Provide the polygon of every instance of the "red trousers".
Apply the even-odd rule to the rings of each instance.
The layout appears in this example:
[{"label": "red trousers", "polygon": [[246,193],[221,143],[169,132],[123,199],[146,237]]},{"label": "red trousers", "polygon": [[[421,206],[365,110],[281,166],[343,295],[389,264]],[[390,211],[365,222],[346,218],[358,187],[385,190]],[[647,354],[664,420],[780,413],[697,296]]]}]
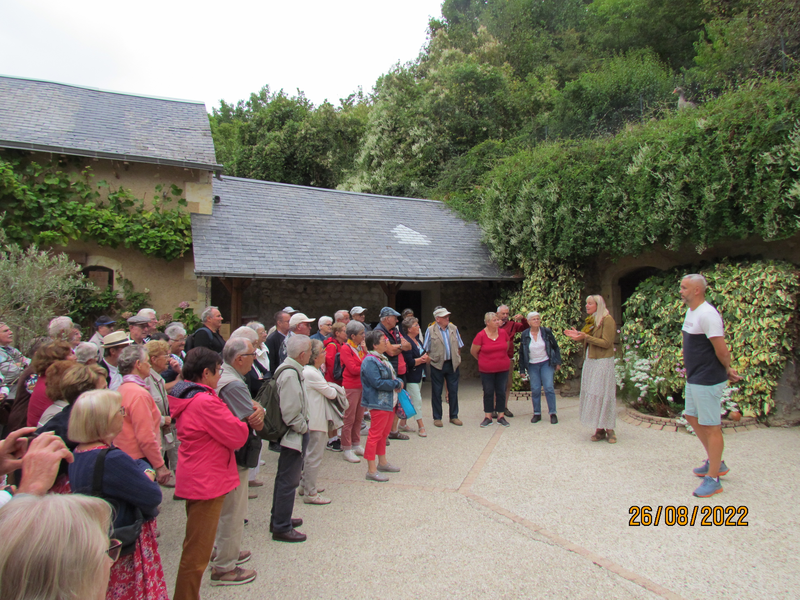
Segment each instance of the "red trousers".
[{"label": "red trousers", "polygon": [[363,457],[367,460],[375,460],[377,456],[385,456],[386,450],[386,441],[390,432],[394,417],[394,411],[387,411],[370,409],[371,422]]}]

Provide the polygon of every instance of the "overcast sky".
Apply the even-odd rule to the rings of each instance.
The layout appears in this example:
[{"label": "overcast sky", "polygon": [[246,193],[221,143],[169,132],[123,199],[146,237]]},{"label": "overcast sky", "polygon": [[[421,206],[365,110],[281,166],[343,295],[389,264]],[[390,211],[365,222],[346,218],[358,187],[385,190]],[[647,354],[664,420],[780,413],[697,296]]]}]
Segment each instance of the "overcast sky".
[{"label": "overcast sky", "polygon": [[441,0],[405,0],[399,3],[382,0],[319,0],[291,1],[260,0],[194,1],[175,0],[120,2],[115,0],[66,2],[62,0],[0,0],[0,74],[48,80],[130,93],[204,101],[208,110],[219,105],[220,98],[232,103],[267,85],[274,91],[282,88],[291,96],[299,87],[316,105],[327,99],[334,104],[362,86],[369,93],[377,78],[398,62],[414,60],[425,43],[429,17],[440,17]]}]

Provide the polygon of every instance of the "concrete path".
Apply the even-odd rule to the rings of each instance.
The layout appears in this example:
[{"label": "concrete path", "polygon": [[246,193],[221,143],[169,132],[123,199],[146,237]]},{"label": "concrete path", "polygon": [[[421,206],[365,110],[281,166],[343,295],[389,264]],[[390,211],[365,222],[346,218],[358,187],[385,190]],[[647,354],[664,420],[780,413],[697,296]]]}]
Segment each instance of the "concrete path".
[{"label": "concrete path", "polygon": [[[617,420],[618,444],[589,442],[591,432],[578,424],[578,398],[558,398],[559,424],[531,423],[531,402],[513,401],[511,427],[478,428],[483,415],[480,382],[462,382],[460,416],[465,426],[432,427],[428,385],[423,390],[428,437],[392,442],[386,455],[403,470],[387,483],[365,482],[366,464],[348,464],[339,453],[325,452],[320,482],[333,502],[326,506],[305,505],[298,495],[294,515],[303,518],[308,541],[297,545],[273,542],[268,532],[271,488],[278,456],[265,450],[258,498],[249,502],[249,521],[242,546],[255,554],[246,566],[259,571],[255,583],[233,587],[209,587],[207,575],[201,591],[203,599],[426,598],[800,598],[800,523],[797,494],[800,477],[800,429],[764,429],[726,435],[726,462],[732,470],[723,480],[724,493],[705,500],[690,495],[700,481],[690,471],[704,458],[700,442],[692,435],[646,429]],[[184,503],[172,501],[167,490],[159,521],[161,553],[169,591],[173,593],[185,524]],[[630,526],[630,506],[651,506],[654,519],[659,506],[686,506],[689,517],[698,506],[695,526],[668,526],[663,522],[673,509],[661,512],[659,526]],[[703,507],[747,507],[746,526],[700,526]]]}]

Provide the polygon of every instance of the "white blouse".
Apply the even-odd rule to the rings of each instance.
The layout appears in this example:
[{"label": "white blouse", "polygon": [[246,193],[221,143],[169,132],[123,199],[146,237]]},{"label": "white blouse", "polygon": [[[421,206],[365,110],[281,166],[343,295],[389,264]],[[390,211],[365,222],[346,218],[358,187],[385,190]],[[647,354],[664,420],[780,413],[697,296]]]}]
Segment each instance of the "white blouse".
[{"label": "white blouse", "polygon": [[541,330],[539,332],[536,340],[531,333],[531,341],[529,345],[529,364],[537,364],[549,360]]}]

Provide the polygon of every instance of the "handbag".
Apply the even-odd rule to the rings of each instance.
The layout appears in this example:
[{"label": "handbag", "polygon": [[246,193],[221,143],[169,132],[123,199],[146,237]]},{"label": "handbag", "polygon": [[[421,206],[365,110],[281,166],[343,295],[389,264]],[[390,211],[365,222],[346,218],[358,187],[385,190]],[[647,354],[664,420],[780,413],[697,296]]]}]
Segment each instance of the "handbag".
[{"label": "handbag", "polygon": [[[119,540],[122,545],[120,555],[123,556],[132,554],[135,549],[135,544],[141,533],[142,527],[145,520],[142,512],[138,507],[134,507],[134,522],[131,524],[114,528],[111,538]],[[96,460],[94,469],[91,495],[100,498],[106,499],[105,495],[102,490],[102,485],[104,470],[105,458],[110,448],[106,448],[100,451]]]},{"label": "handbag", "polygon": [[240,448],[234,451],[235,459],[237,465],[244,468],[255,468],[259,463],[262,446],[261,439],[252,428],[248,426],[248,438],[245,444]]},{"label": "handbag", "polygon": [[398,396],[398,407],[401,407],[401,409],[405,415],[404,417],[402,416],[399,418],[410,418],[416,415],[416,411],[413,406],[410,397],[405,389],[399,391]]}]

